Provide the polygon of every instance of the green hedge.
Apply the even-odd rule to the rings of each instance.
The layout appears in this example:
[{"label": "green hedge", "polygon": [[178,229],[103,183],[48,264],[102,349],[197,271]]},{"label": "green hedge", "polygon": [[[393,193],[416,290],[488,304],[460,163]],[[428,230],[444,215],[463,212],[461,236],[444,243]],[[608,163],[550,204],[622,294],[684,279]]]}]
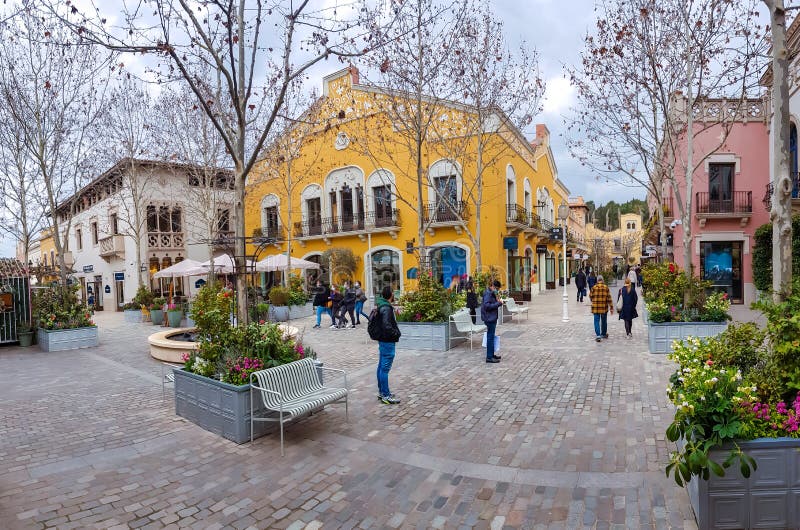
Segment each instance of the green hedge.
[{"label": "green hedge", "polygon": [[[758,290],[771,292],[772,288],[772,224],[768,223],[759,227],[756,231],[754,237],[754,247],[752,253],[753,279],[754,285]],[[793,237],[792,253],[793,273],[793,277],[800,277],[800,214],[793,217],[792,227]]]}]

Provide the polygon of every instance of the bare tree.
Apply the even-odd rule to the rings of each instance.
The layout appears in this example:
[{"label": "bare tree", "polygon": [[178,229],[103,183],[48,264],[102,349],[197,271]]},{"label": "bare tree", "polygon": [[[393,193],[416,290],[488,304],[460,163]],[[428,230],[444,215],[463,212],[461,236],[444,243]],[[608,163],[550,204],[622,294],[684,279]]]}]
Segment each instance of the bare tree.
[{"label": "bare tree", "polygon": [[135,78],[124,74],[110,95],[109,109],[104,118],[108,144],[108,154],[114,157],[109,164],[119,164],[120,192],[123,198],[118,202],[123,214],[117,217],[123,234],[133,239],[136,250],[134,261],[138,286],[144,285],[141,269],[143,242],[147,240],[147,208],[153,196],[152,189],[155,184],[156,167],[152,164],[142,163],[142,159],[152,158],[154,150],[154,140],[151,127],[154,120],[153,103],[151,96],[142,83]]},{"label": "bare tree", "polygon": [[[684,257],[687,264],[692,262],[691,238],[692,174],[705,160],[724,145],[733,124],[742,113],[748,91],[753,88],[760,55],[764,51],[765,41],[755,20],[755,0],[742,2],[702,0],[693,2],[644,0],[618,1],[602,3],[603,15],[598,21],[597,35],[587,36],[582,69],[569,72],[578,89],[580,103],[570,120],[570,127],[575,137],[583,135],[585,139],[572,138],[571,149],[574,155],[607,178],[631,185],[642,185],[661,203],[665,183],[672,189],[682,221]],[[728,97],[728,107],[718,120],[695,122],[693,113],[707,98],[708,93]],[[701,153],[695,153],[695,138],[712,130],[717,133],[712,146]],[[659,207],[659,224],[663,234],[663,213]],[[676,179],[676,170],[683,173],[681,180]]]},{"label": "bare tree", "polygon": [[95,173],[95,152],[99,147],[92,136],[99,115],[105,106],[105,83],[101,81],[107,70],[109,56],[91,45],[65,47],[58,43],[69,42],[72,36],[47,17],[25,10],[16,16],[12,24],[6,23],[0,30],[0,62],[5,65],[0,71],[0,95],[13,127],[19,132],[21,144],[41,185],[42,208],[49,217],[56,251],[58,255],[61,281],[66,284],[68,269],[65,262],[71,220],[79,198],[75,193]]},{"label": "bare tree", "polygon": [[433,0],[414,0],[394,3],[394,29],[399,36],[393,39],[385,38],[386,44],[368,65],[376,70],[375,85],[380,87],[369,104],[377,120],[368,124],[363,120],[366,127],[357,142],[378,170],[390,165],[398,172],[397,178],[409,180],[415,185],[416,192],[406,197],[392,190],[396,199],[404,203],[416,212],[421,261],[426,262],[427,251],[425,243],[426,229],[430,222],[426,213],[425,190],[432,183],[428,173],[430,151],[428,143],[436,137],[433,130],[438,119],[449,111],[444,103],[456,96],[455,87],[450,75],[455,69],[455,55],[452,51],[464,31],[468,13],[472,7],[471,1],[446,4]]},{"label": "bare tree", "polygon": [[[540,105],[545,86],[538,69],[538,53],[523,42],[514,53],[507,45],[503,23],[494,17],[489,6],[484,5],[469,13],[455,44],[455,61],[451,75],[455,89],[455,94],[467,107],[443,120],[437,120],[433,129],[434,141],[438,142],[449,158],[458,162],[461,167],[474,169],[474,178],[465,182],[462,192],[470,204],[475,205],[475,231],[461,218],[462,224],[475,250],[476,266],[479,271],[482,267],[481,248],[481,210],[487,188],[484,178],[487,171],[501,172],[499,164],[513,150],[521,152],[523,159],[530,146],[520,131],[531,124],[535,115],[541,110]],[[464,210],[441,194],[440,189],[434,186],[438,202],[444,204],[453,216],[462,217]],[[499,199],[506,203],[506,188],[504,177],[501,184],[487,200]]]},{"label": "bare tree", "polygon": [[14,120],[7,112],[7,107],[1,106],[0,111],[0,196],[4,198],[0,216],[0,232],[7,234],[15,240],[21,248],[24,261],[27,265],[30,260],[30,250],[34,239],[42,228],[45,221],[39,199],[42,193],[40,182],[36,177],[32,161],[25,148],[22,131],[16,128]]},{"label": "bare tree", "polygon": [[[156,71],[164,78],[181,78],[189,87],[225,145],[234,172],[234,196],[235,258],[238,271],[243,273],[246,250],[244,214],[245,184],[282,108],[289,85],[311,66],[332,56],[349,57],[360,55],[375,45],[375,27],[383,19],[359,0],[345,8],[333,7],[314,10],[308,0],[278,0],[268,3],[257,0],[232,0],[228,2],[191,2],[187,0],[146,0],[115,15],[122,24],[113,28],[95,5],[85,14],[73,6],[54,0],[44,0],[51,12],[58,13],[81,38],[120,52],[154,54],[167,59]],[[209,67],[219,72],[224,99],[217,98],[217,86],[199,73]],[[246,295],[237,297],[239,318],[247,320]],[[245,274],[238,274],[237,286],[240,293],[246,293]],[[342,19],[341,12],[352,13],[352,18]],[[359,24],[360,34],[354,34],[352,29]],[[293,61],[299,57],[302,62],[298,65]]]}]

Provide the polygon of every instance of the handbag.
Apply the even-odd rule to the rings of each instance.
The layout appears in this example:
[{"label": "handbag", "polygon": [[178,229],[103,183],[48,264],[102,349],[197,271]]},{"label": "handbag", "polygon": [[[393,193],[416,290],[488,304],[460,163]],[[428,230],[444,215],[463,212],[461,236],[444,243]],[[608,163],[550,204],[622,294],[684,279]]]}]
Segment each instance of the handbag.
[{"label": "handbag", "polygon": [[622,290],[620,289],[619,293],[618,291],[618,296],[616,304],[616,309],[619,313],[622,310],[623,306],[622,294]]},{"label": "handbag", "polygon": [[[494,351],[495,353],[499,351],[500,345],[500,341],[499,336],[495,335],[494,338]],[[482,347],[486,347],[487,345],[487,332],[484,332],[483,335],[482,343]]]}]

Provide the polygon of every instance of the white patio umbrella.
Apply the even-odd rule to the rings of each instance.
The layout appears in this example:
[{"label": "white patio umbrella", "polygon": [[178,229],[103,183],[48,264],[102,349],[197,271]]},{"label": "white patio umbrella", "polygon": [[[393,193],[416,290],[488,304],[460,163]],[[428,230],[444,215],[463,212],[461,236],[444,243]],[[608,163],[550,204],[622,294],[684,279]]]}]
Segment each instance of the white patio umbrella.
[{"label": "white patio umbrella", "polygon": [[[191,275],[196,275],[207,274],[213,268],[217,274],[234,274],[235,264],[233,259],[229,254],[224,254],[210,260],[199,264],[198,269],[190,269]],[[254,264],[252,260],[245,260],[245,266],[246,270],[240,272],[251,272]]]},{"label": "white patio umbrella", "polygon": [[184,260],[157,272],[153,276],[154,278],[158,278],[181,277],[194,275],[190,272],[200,266],[200,262],[189,259]]},{"label": "white patio umbrella", "polygon": [[[276,255],[271,255],[256,263],[256,271],[263,272],[284,271],[287,266],[287,256],[284,254],[278,254]],[[297,258],[291,257],[290,266],[291,269],[299,269],[303,270],[312,269],[319,269],[320,265],[314,262]]]}]

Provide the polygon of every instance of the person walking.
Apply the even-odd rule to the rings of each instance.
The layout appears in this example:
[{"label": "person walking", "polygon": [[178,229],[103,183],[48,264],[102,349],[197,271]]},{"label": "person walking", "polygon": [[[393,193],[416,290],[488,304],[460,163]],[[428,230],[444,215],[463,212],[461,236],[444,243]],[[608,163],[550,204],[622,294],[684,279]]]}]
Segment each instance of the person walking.
[{"label": "person walking", "polygon": [[634,267],[628,266],[628,268],[626,276],[626,280],[630,280],[631,284],[635,287],[637,283],[637,275],[636,271]]},{"label": "person walking", "polygon": [[614,311],[612,300],[609,289],[605,283],[602,275],[598,275],[596,284],[591,289],[589,295],[591,303],[591,311],[594,317],[594,325],[596,336],[595,340],[600,343],[603,338],[608,338],[607,329],[607,313],[610,309],[612,316]]},{"label": "person walking", "polygon": [[586,285],[587,279],[585,274],[583,270],[579,268],[575,276],[575,285],[577,289],[577,301],[582,303],[585,295]]},{"label": "person walking", "polygon": [[332,303],[331,306],[332,324],[329,328],[333,329],[338,329],[343,319],[342,310],[343,303],[342,305],[343,296],[339,289],[332,288],[330,298]]},{"label": "person walking", "polygon": [[481,306],[481,316],[483,321],[487,328],[486,337],[486,363],[500,363],[501,357],[494,354],[495,337],[495,333],[498,317],[498,309],[503,305],[502,301],[498,300],[497,293],[502,284],[497,280],[494,280],[483,294],[483,298]]},{"label": "person walking", "polygon": [[[597,282],[597,277],[592,269],[590,269],[588,274],[587,277],[587,285],[590,293],[593,288]],[[591,299],[591,294],[590,297]]]},{"label": "person walking", "polygon": [[[344,325],[339,328],[344,328],[355,329],[355,317],[354,313],[356,300],[356,291],[349,281],[344,284],[344,291],[340,315],[340,321]],[[349,314],[350,320],[349,326],[346,318],[345,317],[345,312]]]},{"label": "person walking", "polygon": [[479,306],[478,297],[477,293],[475,291],[474,283],[471,277],[467,280],[466,292],[466,306],[469,310],[469,311],[473,325],[476,324],[476,310]]},{"label": "person walking", "polygon": [[622,307],[619,313],[619,319],[624,320],[625,329],[627,338],[632,338],[632,319],[639,317],[636,308],[638,297],[635,288],[629,277],[626,277],[624,285],[620,290],[617,297],[622,299]]},{"label": "person walking", "polygon": [[383,286],[381,294],[376,301],[376,314],[368,327],[370,337],[378,341],[379,359],[377,370],[378,398],[383,404],[399,404],[400,400],[390,391],[388,378],[395,356],[395,348],[401,334],[395,318],[394,308],[392,304],[394,297],[391,286]]},{"label": "person walking", "polygon": [[369,322],[369,316],[363,312],[363,307],[367,299],[367,297],[363,290],[359,281],[356,281],[354,285],[356,298],[355,307],[354,311],[356,320],[354,324],[359,325],[360,323],[360,316],[364,316]]},{"label": "person walking", "polygon": [[327,313],[331,317],[331,321],[333,325],[333,317],[328,307],[328,303],[330,298],[330,290],[321,280],[317,280],[316,285],[313,289],[314,298],[313,299],[313,306],[315,306],[316,316],[316,322],[313,328],[320,328],[321,324],[321,317],[323,313]]}]

